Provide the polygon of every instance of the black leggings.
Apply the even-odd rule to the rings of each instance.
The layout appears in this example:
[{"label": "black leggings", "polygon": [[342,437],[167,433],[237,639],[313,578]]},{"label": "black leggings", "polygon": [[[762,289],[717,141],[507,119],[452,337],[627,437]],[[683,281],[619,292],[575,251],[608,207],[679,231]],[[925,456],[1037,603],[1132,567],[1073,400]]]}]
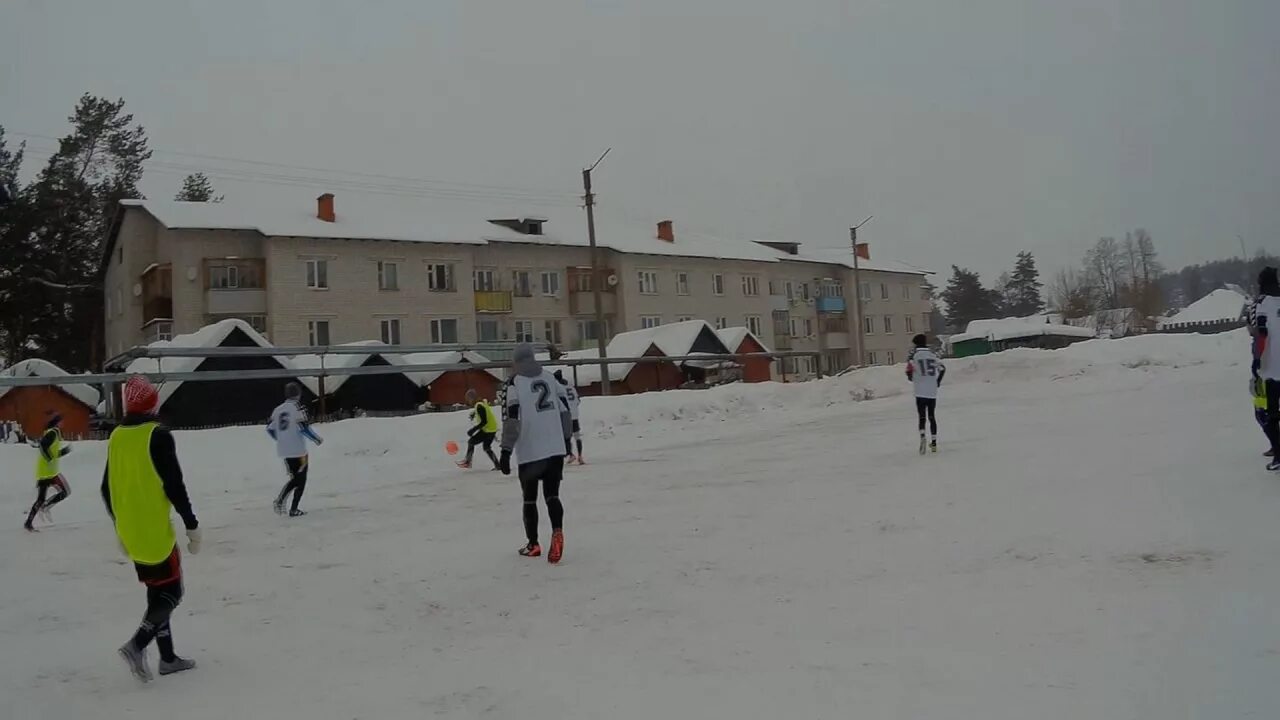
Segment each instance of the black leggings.
[{"label": "black leggings", "polygon": [[170,621],[171,616],[182,600],[184,593],[178,552],[175,548],[169,559],[158,565],[134,564],[139,578],[147,586],[147,607],[144,617],[131,641],[136,649],[142,651],[154,638],[162,660],[171,661],[175,659]]},{"label": "black leggings", "polygon": [[298,510],[300,499],[305,490],[309,465],[308,458],[304,456],[299,458],[286,458],[285,462],[289,475],[289,479],[283,487],[276,499],[276,504],[282,504],[289,493],[293,492],[291,510]]},{"label": "black leggings", "polygon": [[519,475],[523,496],[523,518],[528,542],[538,543],[538,512],[536,501],[539,481],[542,485],[543,493],[553,531],[562,530],[563,514],[563,507],[559,497],[559,488],[563,476],[564,458],[559,456],[519,465]]},{"label": "black leggings", "polygon": [[918,418],[918,427],[920,434],[924,433],[927,418],[932,436],[936,436],[938,432],[937,423],[935,414],[937,402],[935,398],[928,398],[916,397],[916,403]]},{"label": "black leggings", "polygon": [[469,439],[468,444],[466,458],[466,462],[470,463],[473,459],[474,451],[477,446],[483,446],[484,451],[497,468],[499,460],[491,448],[497,434],[480,431],[473,434]]},{"label": "black leggings", "polygon": [[1275,457],[1280,458],[1280,380],[1267,379],[1265,383],[1265,387],[1267,399],[1267,412],[1266,423],[1263,428],[1265,433],[1271,444],[1271,448]]},{"label": "black leggings", "polygon": [[[37,499],[30,509],[26,522],[26,526],[31,526],[37,513],[42,509],[50,508],[64,500],[69,496],[69,488],[64,479],[60,475],[53,478],[44,479],[37,481]],[[53,497],[46,500],[47,494],[50,487],[57,487],[58,491]]]}]

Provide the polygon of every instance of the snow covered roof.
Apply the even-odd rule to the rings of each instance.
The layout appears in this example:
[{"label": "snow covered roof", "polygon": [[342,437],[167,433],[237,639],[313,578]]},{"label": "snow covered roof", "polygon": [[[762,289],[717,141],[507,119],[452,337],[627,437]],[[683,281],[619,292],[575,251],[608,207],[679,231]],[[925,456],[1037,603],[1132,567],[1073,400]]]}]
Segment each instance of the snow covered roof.
[{"label": "snow covered roof", "polygon": [[1096,332],[1090,328],[1072,326],[1049,321],[1056,318],[1049,315],[1040,314],[1024,317],[1014,317],[999,319],[988,319],[971,321],[966,328],[966,332],[950,336],[947,341],[952,344],[977,339],[996,341],[1041,335],[1051,335],[1081,337],[1096,337]]},{"label": "snow covered roof", "polygon": [[[608,358],[643,357],[652,347],[669,357],[704,354],[692,350],[704,330],[719,343],[713,354],[730,354],[731,352],[709,324],[702,320],[691,320],[617,334],[608,344],[606,350]],[[582,365],[577,367],[577,386],[586,386],[601,381],[599,365]],[[637,363],[609,363],[609,380],[618,381],[625,379]],[[599,358],[598,349],[592,348],[565,353],[564,358],[586,360]],[[571,367],[550,363],[544,354],[537,357],[552,371],[562,370],[566,378],[572,379],[574,373]]]},{"label": "snow covered roof", "polygon": [[[400,356],[400,364],[413,365],[422,365],[429,364],[448,365],[465,363],[486,363],[491,362],[487,357],[472,351],[443,351],[441,352],[413,353]],[[430,385],[444,373],[440,371],[433,371],[424,373],[410,373],[412,377],[418,378],[417,382],[423,386]],[[502,373],[495,369],[486,369],[485,371],[499,380],[503,379]],[[394,362],[391,358],[387,356],[388,360]]]},{"label": "snow covered roof", "polygon": [[[780,251],[774,251],[783,259],[798,261],[841,265],[847,268],[853,269],[853,257],[851,248],[813,248],[803,249],[797,256]],[[924,276],[934,274],[934,271],[893,260],[874,258],[870,260],[860,260],[858,266],[860,270],[909,274]]]},{"label": "snow covered roof", "polygon": [[750,337],[763,348],[765,352],[771,352],[770,348],[757,336],[744,326],[719,329],[715,331],[721,341],[731,353],[736,352],[746,338]]},{"label": "snow covered roof", "polygon": [[1159,327],[1191,323],[1237,320],[1241,318],[1249,301],[1246,296],[1232,289],[1222,288],[1213,291],[1188,306],[1181,311],[1159,323]]},{"label": "snow covered roof", "polygon": [[[70,374],[51,362],[41,359],[29,359],[17,363],[4,370],[3,375],[11,377],[34,377],[57,378],[70,376]],[[101,398],[99,391],[95,387],[85,384],[60,385],[57,387],[90,408],[96,408]],[[0,398],[13,388],[5,387],[0,389]]]},{"label": "snow covered roof", "polygon": [[[146,346],[152,348],[219,348],[232,332],[240,330],[259,347],[272,348],[271,343],[244,321],[239,319],[227,319],[203,327],[193,333],[177,335],[168,341],[156,341]],[[201,357],[167,357],[165,358],[138,358],[129,363],[125,371],[129,373],[174,373],[195,371],[205,359]],[[164,404],[181,385],[182,381],[173,380],[162,383],[159,388],[160,405]],[[275,359],[283,368],[298,369],[291,358],[276,355]],[[298,377],[300,381],[315,393],[317,389],[314,378]]]}]

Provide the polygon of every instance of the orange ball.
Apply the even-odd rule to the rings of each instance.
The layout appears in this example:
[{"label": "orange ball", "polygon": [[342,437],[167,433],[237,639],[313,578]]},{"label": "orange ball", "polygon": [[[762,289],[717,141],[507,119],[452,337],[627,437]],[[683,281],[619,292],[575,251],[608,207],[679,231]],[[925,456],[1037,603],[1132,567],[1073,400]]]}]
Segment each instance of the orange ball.
[{"label": "orange ball", "polygon": [[445,445],[446,452],[450,455],[457,455],[460,449],[458,443],[453,440],[448,440]]}]

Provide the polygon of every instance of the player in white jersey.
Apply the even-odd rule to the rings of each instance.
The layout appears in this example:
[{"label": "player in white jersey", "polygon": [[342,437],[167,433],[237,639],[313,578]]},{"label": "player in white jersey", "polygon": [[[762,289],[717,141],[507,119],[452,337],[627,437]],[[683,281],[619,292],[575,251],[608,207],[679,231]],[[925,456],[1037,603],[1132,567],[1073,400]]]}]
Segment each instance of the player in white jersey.
[{"label": "player in white jersey", "polygon": [[284,514],[284,501],[291,491],[293,495],[289,517],[297,517],[305,514],[298,506],[306,486],[309,462],[306,443],[308,439],[320,446],[323,441],[308,424],[306,414],[300,404],[302,393],[301,386],[291,381],[286,387],[286,400],[273,410],[267,428],[268,434],[275,440],[278,455],[285,463],[289,478],[272,504],[276,514]]},{"label": "player in white jersey", "polygon": [[1280,281],[1275,267],[1267,267],[1262,270],[1259,276],[1260,297],[1254,308],[1254,339],[1252,369],[1254,383],[1261,380],[1265,390],[1267,415],[1264,429],[1271,444],[1272,458],[1267,467],[1271,470],[1280,470],[1280,337],[1275,343],[1269,338],[1270,330],[1280,328]]},{"label": "player in white jersey", "polygon": [[559,487],[562,479],[567,443],[571,433],[571,415],[567,392],[554,376],[539,365],[529,344],[520,344],[514,349],[513,360],[514,373],[506,383],[504,420],[501,446],[500,469],[505,474],[510,474],[512,453],[516,457],[523,496],[523,515],[527,544],[518,551],[523,556],[536,557],[541,555],[538,533],[537,491],[540,483],[552,528],[552,540],[547,561],[558,564],[563,552],[563,507],[559,497]]},{"label": "player in white jersey", "polygon": [[913,337],[913,347],[908,356],[906,374],[909,380],[913,383],[918,417],[918,427],[920,439],[919,451],[923,455],[926,451],[925,429],[927,418],[930,431],[930,441],[928,446],[933,452],[937,452],[937,435],[936,406],[939,388],[945,374],[945,367],[939,358],[927,345],[927,337],[923,334],[918,334]]},{"label": "player in white jersey", "polygon": [[576,445],[577,454],[575,455],[568,439],[566,441],[567,464],[573,464],[584,465],[582,436],[580,422],[580,408],[581,400],[576,388],[570,386],[560,370],[557,370],[554,375],[558,382],[564,387],[570,409],[572,436],[573,441]]}]

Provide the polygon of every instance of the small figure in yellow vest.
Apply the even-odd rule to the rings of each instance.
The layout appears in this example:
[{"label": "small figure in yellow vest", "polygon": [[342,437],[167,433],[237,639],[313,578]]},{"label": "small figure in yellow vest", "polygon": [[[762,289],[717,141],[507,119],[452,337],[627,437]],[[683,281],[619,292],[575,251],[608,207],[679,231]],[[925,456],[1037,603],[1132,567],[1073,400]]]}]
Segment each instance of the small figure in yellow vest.
[{"label": "small figure in yellow vest", "polygon": [[470,420],[475,423],[467,432],[469,440],[465,459],[457,463],[459,467],[466,469],[471,467],[475,448],[481,446],[492,462],[495,472],[499,467],[499,460],[492,449],[492,445],[497,435],[499,428],[499,421],[492,408],[484,399],[480,399],[475,389],[469,389],[465,395],[465,400],[468,405],[472,405],[473,409],[469,416]]},{"label": "small figure in yellow vest", "polygon": [[[49,420],[45,430],[37,446],[38,452],[36,468],[37,498],[30,510],[24,528],[28,531],[35,532],[33,522],[38,512],[46,522],[51,522],[51,508],[66,499],[70,495],[69,487],[59,468],[61,458],[70,452],[71,448],[64,444],[60,428],[61,416],[55,412]],[[51,486],[59,491],[53,497],[45,499]]]},{"label": "small figure in yellow vest", "polygon": [[176,510],[185,524],[189,553],[198,554],[202,536],[184,484],[172,434],[155,417],[159,396],[154,386],[141,376],[132,376],[122,392],[126,416],[110,436],[101,492],[124,553],[133,561],[138,579],[147,587],[147,606],[143,620],[133,637],[118,650],[134,675],[144,683],[153,679],[146,657],[146,648],[154,639],[160,651],[159,675],[166,675],[194,668],[196,662],[175,655],[169,619],[183,597],[182,571],[177,543],[170,519],[171,510]]},{"label": "small figure in yellow vest", "polygon": [[[1266,432],[1268,417],[1268,406],[1265,388],[1265,384],[1260,378],[1250,377],[1250,388],[1253,400],[1255,415],[1255,419],[1263,430],[1265,434]],[[1265,457],[1273,457],[1273,451],[1269,448],[1264,454]]]}]

